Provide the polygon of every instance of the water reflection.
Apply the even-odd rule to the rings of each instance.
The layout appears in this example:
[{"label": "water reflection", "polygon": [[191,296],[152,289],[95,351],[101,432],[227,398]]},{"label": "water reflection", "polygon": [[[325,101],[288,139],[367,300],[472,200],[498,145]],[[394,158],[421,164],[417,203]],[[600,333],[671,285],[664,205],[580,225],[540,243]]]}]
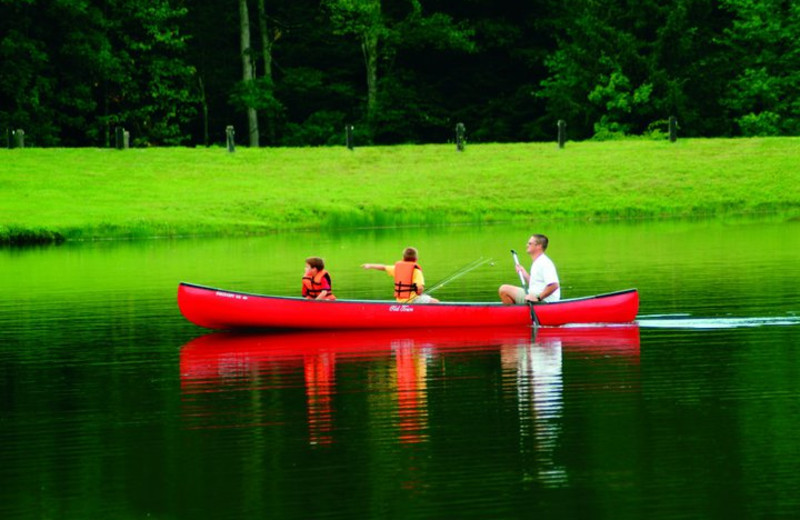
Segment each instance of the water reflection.
[{"label": "water reflection", "polygon": [[399,439],[402,444],[412,444],[427,440],[427,398],[426,387],[428,347],[418,347],[413,341],[404,340],[393,343],[392,348],[396,364],[397,411],[398,417]]},{"label": "water reflection", "polygon": [[[433,356],[466,349],[494,349],[508,341],[531,342],[531,329],[522,327],[510,329],[349,331],[265,334],[214,333],[194,339],[181,349],[181,381],[185,405],[185,417],[193,427],[239,427],[252,425],[252,412],[246,410],[233,416],[227,402],[217,414],[213,408],[215,401],[206,399],[206,405],[212,409],[202,409],[202,395],[267,390],[290,392],[301,387],[305,394],[309,444],[330,444],[334,422],[333,402],[336,392],[336,371],[353,365],[371,362],[369,379],[380,380],[383,373],[390,374],[376,391],[393,395],[393,422],[400,443],[417,443],[427,439],[427,364]],[[276,409],[273,419],[286,413]]]},{"label": "water reflection", "polygon": [[[388,399],[378,399],[372,420],[381,427],[384,422],[392,429],[394,441],[401,445],[421,444],[430,441],[429,382],[435,380],[439,385],[449,377],[446,372],[429,375],[429,368],[451,357],[456,362],[468,362],[462,354],[471,352],[498,359],[503,371],[502,391],[516,401],[519,426],[519,449],[527,468],[537,473],[523,477],[551,485],[566,482],[566,471],[554,456],[562,427],[563,399],[563,353],[568,351],[580,356],[627,357],[639,361],[639,329],[636,325],[619,327],[573,328],[547,328],[534,332],[527,328],[514,329],[349,331],[247,335],[228,333],[214,333],[194,339],[180,350],[180,367],[185,423],[189,428],[236,428],[271,425],[284,425],[296,419],[289,403],[296,402],[290,395],[303,391],[307,441],[309,445],[326,446],[336,442],[337,392],[361,392],[386,395]],[[357,390],[337,388],[337,371],[346,371],[344,380],[352,380],[354,371],[363,369],[366,363],[365,385]],[[253,394],[264,392],[286,395],[282,398],[239,398],[242,392]]]},{"label": "water reflection", "polygon": [[[516,387],[520,428],[520,453],[526,460],[535,460],[537,464],[526,464],[524,478],[528,481],[535,480],[547,485],[557,485],[566,482],[566,473],[563,467],[554,460],[554,453],[561,430],[561,422],[563,410],[562,346],[560,339],[542,339],[531,345],[507,346],[502,349],[503,370],[513,373]],[[526,474],[532,469],[536,471],[535,475]]]},{"label": "water reflection", "polygon": [[505,381],[512,381],[517,397],[519,424],[519,452],[525,462],[523,479],[527,482],[535,482],[547,487],[560,487],[568,484],[567,472],[564,465],[557,460],[556,452],[562,431],[564,405],[563,354],[565,350],[580,356],[602,358],[612,356],[638,363],[639,355],[639,330],[637,325],[617,327],[543,329],[533,343],[507,344],[502,347],[501,355]]},{"label": "water reflection", "polygon": [[332,416],[331,403],[335,380],[335,354],[330,352],[324,352],[319,354],[309,354],[303,356],[306,394],[307,398],[309,434],[309,444],[321,444],[325,445],[331,443]]}]

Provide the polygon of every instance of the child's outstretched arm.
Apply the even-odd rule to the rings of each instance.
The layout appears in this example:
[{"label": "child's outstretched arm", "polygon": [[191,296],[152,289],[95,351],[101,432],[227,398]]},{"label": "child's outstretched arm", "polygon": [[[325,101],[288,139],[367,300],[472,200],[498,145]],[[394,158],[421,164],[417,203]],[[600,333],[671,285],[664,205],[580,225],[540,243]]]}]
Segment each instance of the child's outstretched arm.
[{"label": "child's outstretched arm", "polygon": [[364,269],[370,269],[381,270],[385,271],[387,267],[383,264],[374,264],[366,263],[361,266]]}]

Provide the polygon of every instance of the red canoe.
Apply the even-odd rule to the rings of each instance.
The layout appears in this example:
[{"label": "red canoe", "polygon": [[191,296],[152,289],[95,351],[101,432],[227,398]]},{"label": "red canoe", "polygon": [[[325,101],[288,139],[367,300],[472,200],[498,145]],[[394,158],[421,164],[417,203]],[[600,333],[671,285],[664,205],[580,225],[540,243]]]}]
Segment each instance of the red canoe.
[{"label": "red canoe", "polygon": [[[224,290],[181,282],[178,291],[178,305],[183,315],[191,322],[206,328],[227,330],[242,329],[349,329],[514,326],[531,324],[530,307],[521,305],[506,306],[500,303],[469,303],[403,304],[385,301],[343,300],[310,300],[297,297],[270,296]],[[533,305],[540,326],[555,326],[576,323],[628,323],[634,321],[638,310],[638,292],[634,289],[611,293]]]}]

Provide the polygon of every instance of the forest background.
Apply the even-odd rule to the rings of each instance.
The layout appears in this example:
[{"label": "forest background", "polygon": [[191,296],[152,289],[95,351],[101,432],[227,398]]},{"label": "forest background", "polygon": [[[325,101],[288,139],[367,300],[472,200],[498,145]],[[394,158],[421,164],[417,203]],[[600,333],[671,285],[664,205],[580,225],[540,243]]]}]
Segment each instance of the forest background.
[{"label": "forest background", "polygon": [[236,127],[238,141],[258,147],[343,144],[345,125],[352,125],[359,144],[438,143],[453,140],[455,124],[465,123],[470,142],[510,142],[555,140],[557,120],[567,121],[569,139],[609,139],[629,135],[663,136],[669,116],[677,117],[682,137],[800,135],[800,2],[769,0],[534,0],[526,2],[487,0],[16,0],[0,0],[0,127],[10,145],[13,129],[25,129],[26,146],[110,146],[116,126],[130,130],[132,146],[223,144],[227,124]]}]

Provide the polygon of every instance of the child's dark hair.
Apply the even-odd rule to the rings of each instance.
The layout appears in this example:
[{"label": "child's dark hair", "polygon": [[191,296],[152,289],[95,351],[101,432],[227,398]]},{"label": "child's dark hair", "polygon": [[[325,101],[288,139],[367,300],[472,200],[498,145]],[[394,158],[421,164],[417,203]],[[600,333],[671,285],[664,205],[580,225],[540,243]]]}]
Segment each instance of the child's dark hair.
[{"label": "child's dark hair", "polygon": [[322,258],[316,257],[308,257],[305,261],[311,268],[315,268],[319,271],[324,269],[324,262]]}]

